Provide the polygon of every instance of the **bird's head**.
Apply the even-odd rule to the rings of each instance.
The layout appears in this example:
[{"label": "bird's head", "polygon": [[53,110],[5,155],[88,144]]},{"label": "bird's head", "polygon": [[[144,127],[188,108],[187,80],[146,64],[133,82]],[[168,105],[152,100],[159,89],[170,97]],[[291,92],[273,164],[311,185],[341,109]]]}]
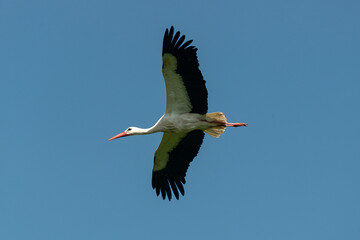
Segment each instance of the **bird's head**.
[{"label": "bird's head", "polygon": [[108,141],[116,139],[122,137],[134,135],[138,135],[142,133],[141,129],[136,127],[130,127],[128,128],[123,132],[109,139],[108,140]]}]

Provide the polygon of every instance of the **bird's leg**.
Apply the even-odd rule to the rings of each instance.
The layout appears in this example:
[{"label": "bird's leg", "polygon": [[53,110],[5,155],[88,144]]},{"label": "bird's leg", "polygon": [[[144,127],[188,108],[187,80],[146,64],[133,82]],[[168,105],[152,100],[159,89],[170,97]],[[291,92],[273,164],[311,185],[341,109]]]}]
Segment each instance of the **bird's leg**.
[{"label": "bird's leg", "polygon": [[234,127],[247,126],[245,127],[249,126],[245,123],[226,123],[226,127]]}]

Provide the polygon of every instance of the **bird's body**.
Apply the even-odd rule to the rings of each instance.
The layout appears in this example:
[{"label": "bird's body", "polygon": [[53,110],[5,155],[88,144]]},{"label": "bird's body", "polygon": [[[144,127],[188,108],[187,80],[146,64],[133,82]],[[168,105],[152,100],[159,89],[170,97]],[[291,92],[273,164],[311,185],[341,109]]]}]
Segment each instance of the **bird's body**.
[{"label": "bird's body", "polygon": [[203,115],[195,113],[171,113],[169,114],[164,114],[154,126],[155,129],[164,132],[177,132],[197,130],[205,130],[213,127],[222,126],[224,123],[215,122],[211,119]]},{"label": "bird's body", "polygon": [[171,26],[170,31],[166,28],[163,44],[163,66],[162,70],[166,86],[167,103],[165,113],[153,127],[145,129],[134,127],[130,127],[123,132],[109,139],[112,140],[121,137],[133,135],[141,135],[162,132],[164,133],[161,143],[155,153],[152,181],[152,186],[156,191],[157,195],[162,194],[163,200],[167,196],[170,201],[173,193],[178,200],[180,192],[184,196],[184,188],[186,171],[190,163],[197,154],[201,146],[204,136],[204,131],[214,137],[219,137],[224,131],[226,127],[248,126],[244,123],[228,123],[223,113],[219,112],[211,113],[207,113],[207,92],[204,79],[200,71],[196,53],[197,49],[189,44],[193,41],[191,40],[184,43],[185,37],[184,35],[180,37],[180,31],[174,35],[174,30]]}]

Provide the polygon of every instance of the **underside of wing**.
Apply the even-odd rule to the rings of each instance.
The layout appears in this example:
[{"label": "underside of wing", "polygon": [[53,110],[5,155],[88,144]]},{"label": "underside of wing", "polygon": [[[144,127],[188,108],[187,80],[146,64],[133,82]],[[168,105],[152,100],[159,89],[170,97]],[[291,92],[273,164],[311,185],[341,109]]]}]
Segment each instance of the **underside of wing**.
[{"label": "underside of wing", "polygon": [[174,28],[170,27],[170,32],[167,28],[164,36],[162,56],[163,60],[163,68],[162,70],[165,81],[167,92],[167,101],[166,112],[169,113],[173,112],[182,113],[193,113],[206,114],[208,108],[207,99],[208,94],[203,77],[200,70],[196,52],[198,51],[194,46],[190,46],[192,39],[184,43],[185,35],[180,36],[179,30],[174,36]]},{"label": "underside of wing", "polygon": [[177,200],[179,197],[179,192],[184,196],[184,188],[186,172],[190,163],[196,156],[202,144],[204,136],[204,132],[201,130],[195,130],[195,131],[179,133],[164,133],[162,140],[156,152],[155,151],[154,164],[152,178],[152,186],[158,196],[160,192],[164,200],[167,196],[170,201],[172,197],[172,191]]}]

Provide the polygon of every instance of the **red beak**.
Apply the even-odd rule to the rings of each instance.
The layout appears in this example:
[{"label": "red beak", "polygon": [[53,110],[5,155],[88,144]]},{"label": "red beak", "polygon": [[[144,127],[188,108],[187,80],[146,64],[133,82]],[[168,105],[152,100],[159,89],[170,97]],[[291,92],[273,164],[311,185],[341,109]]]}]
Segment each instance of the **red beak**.
[{"label": "red beak", "polygon": [[116,139],[122,137],[127,136],[127,133],[125,132],[123,132],[109,139],[108,140],[108,141]]}]

